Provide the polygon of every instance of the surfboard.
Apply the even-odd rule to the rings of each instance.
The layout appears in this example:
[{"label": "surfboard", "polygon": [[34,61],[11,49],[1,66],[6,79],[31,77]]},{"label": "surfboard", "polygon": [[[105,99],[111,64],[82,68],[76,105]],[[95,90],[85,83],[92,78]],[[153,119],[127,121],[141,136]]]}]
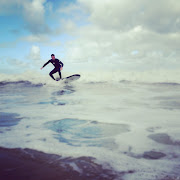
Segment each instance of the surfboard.
[{"label": "surfboard", "polygon": [[65,83],[69,83],[79,79],[80,77],[80,75],[79,74],[76,74],[63,78],[60,80],[58,81],[63,81]]}]

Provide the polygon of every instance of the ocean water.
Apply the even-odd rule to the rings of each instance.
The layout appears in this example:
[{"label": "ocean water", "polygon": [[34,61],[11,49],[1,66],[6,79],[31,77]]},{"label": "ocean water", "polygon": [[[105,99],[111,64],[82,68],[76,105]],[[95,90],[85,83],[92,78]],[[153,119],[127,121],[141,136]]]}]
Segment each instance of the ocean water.
[{"label": "ocean water", "polygon": [[180,115],[180,85],[177,81],[173,81],[174,76],[169,77],[169,79],[162,74],[155,78],[143,76],[137,75],[132,73],[129,79],[124,79],[125,75],[119,74],[119,76],[113,72],[111,75],[101,73],[97,74],[82,74],[80,79],[69,84],[53,81],[46,75],[35,75],[28,73],[24,75],[7,75],[1,74],[0,83],[0,146],[10,148],[28,148],[62,156],[76,158],[84,156],[90,157],[94,157],[96,162],[100,163],[105,167],[110,167],[114,170],[120,172],[132,172],[130,173],[124,173],[123,180],[144,179],[160,179],[169,178],[180,179],[180,123],[179,119]]}]

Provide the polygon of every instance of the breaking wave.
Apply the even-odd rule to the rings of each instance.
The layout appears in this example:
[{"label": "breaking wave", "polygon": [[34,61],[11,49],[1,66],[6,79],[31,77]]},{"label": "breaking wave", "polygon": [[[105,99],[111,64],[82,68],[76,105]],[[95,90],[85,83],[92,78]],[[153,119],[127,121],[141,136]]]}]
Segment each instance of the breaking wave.
[{"label": "breaking wave", "polygon": [[[65,77],[69,76],[73,74],[80,74],[81,78],[77,81],[75,82],[84,83],[119,83],[125,82],[142,83],[153,83],[170,84],[172,85],[177,84],[175,85],[180,84],[180,71],[176,70],[167,70],[135,71],[124,71],[121,70],[117,71],[106,71],[78,72],[74,73],[68,72],[62,72],[62,76]],[[6,84],[9,83],[22,83],[38,85],[45,85],[43,84],[53,85],[57,84],[57,82],[52,80],[49,76],[48,73],[46,74],[38,72],[33,71],[29,71],[21,74],[0,74],[0,85]],[[53,76],[58,77],[57,73]]]}]

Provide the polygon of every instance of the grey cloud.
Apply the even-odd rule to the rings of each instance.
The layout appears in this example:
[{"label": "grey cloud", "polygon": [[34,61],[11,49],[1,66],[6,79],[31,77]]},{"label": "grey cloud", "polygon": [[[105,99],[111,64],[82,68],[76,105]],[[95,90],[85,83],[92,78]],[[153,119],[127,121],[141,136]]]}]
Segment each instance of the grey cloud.
[{"label": "grey cloud", "polygon": [[1,0],[0,3],[0,15],[3,14],[1,15],[6,15],[18,13],[19,10],[21,6],[21,4],[20,0],[7,0],[9,1],[5,0]]},{"label": "grey cloud", "polygon": [[26,23],[25,27],[29,29],[31,32],[35,34],[40,33],[48,33],[50,32],[50,28],[48,26],[45,22],[45,18],[44,15],[45,11],[44,4],[46,1],[47,0],[34,0],[31,2],[26,2],[26,1],[22,4],[23,6],[23,16],[26,22]]},{"label": "grey cloud", "polygon": [[179,31],[180,25],[180,2],[177,0],[171,1],[173,0],[157,0],[159,1],[153,0],[149,1],[139,0],[123,0],[119,1],[119,0],[106,1],[84,0],[79,0],[79,2],[83,4],[87,8],[90,13],[90,21],[100,27],[107,30],[112,29],[120,31],[126,31],[140,25],[146,28],[156,32],[163,33],[175,32]]},{"label": "grey cloud", "polygon": [[0,3],[0,14],[7,15],[11,14],[11,15],[15,14],[21,16],[24,20],[24,27],[34,34],[45,33],[50,33],[51,31],[51,30],[45,21],[45,10],[46,12],[45,6],[47,9],[49,9],[45,5],[46,1],[47,0],[28,0],[24,1],[18,0],[11,0],[5,1],[7,0],[1,0]]}]

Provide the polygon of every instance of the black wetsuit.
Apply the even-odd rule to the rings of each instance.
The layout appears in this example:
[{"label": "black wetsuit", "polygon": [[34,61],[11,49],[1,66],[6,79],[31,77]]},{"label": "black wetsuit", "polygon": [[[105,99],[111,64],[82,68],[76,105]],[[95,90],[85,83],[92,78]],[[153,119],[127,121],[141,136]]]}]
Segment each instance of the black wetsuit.
[{"label": "black wetsuit", "polygon": [[49,74],[52,78],[52,79],[56,80],[55,79],[53,76],[54,73],[59,72],[60,80],[61,78],[61,73],[60,68],[63,67],[63,63],[58,59],[52,60],[54,59],[50,59],[48,62],[43,65],[44,68],[47,64],[52,63],[54,66],[55,67]]}]

